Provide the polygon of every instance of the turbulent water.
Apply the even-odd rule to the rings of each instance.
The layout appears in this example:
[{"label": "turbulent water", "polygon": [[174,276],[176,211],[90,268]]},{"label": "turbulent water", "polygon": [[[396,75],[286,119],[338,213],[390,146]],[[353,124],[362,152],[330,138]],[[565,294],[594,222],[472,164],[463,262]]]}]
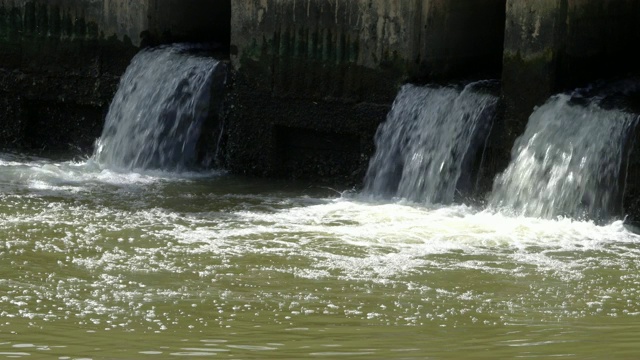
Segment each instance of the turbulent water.
[{"label": "turbulent water", "polygon": [[468,85],[462,89],[454,87],[421,87],[409,84],[402,87],[396,99],[386,121],[379,129],[376,135],[376,153],[371,160],[365,181],[365,193],[376,196],[401,198],[415,202],[428,204],[453,202],[457,191],[469,190],[475,161],[482,152],[485,140],[491,127],[498,99],[494,96],[476,89],[489,82],[479,82]]},{"label": "turbulent water", "polygon": [[620,222],[601,227],[589,222],[509,217],[464,206],[427,207],[400,203],[362,202],[351,196],[304,184],[269,182],[239,178],[219,173],[124,173],[105,170],[91,161],[85,163],[57,162],[2,154],[0,162],[0,358],[104,359],[217,357],[234,358],[499,358],[560,356],[578,358],[633,358],[640,350],[640,238],[626,231]]},{"label": "turbulent water", "polygon": [[578,103],[568,94],[556,95],[534,112],[529,120],[525,133],[515,144],[510,165],[506,171],[496,179],[490,202],[492,207],[502,209],[515,214],[534,217],[553,218],[559,216],[588,219],[607,220],[622,213],[622,192],[624,188],[624,172],[629,151],[631,134],[637,122],[637,115],[613,109],[604,109],[600,104],[600,98],[583,99]]},{"label": "turbulent water", "polygon": [[[306,184],[245,179],[221,172],[185,172],[196,159],[194,146],[206,108],[198,101],[210,96],[207,89],[219,63],[209,58],[186,56],[170,48],[145,51],[138,55],[123,80],[95,156],[84,162],[65,162],[0,153],[0,315],[0,358],[106,359],[219,357],[248,359],[353,358],[369,359],[562,357],[585,358],[634,358],[640,351],[640,237],[627,231],[620,220],[601,227],[591,222],[514,217],[461,205],[431,205],[451,202],[467,168],[485,139],[496,98],[471,89],[404,87],[385,126],[378,134],[378,148],[367,182],[367,192],[401,198],[393,201],[363,200],[361,196]],[[618,112],[591,111],[618,122]],[[620,132],[606,128],[612,142]],[[559,150],[553,161],[568,157]],[[610,148],[589,143],[603,153]],[[590,130],[605,134],[600,126]]]},{"label": "turbulent water", "polygon": [[206,122],[215,120],[217,109],[211,109],[211,105],[220,101],[211,101],[215,89],[224,85],[226,75],[224,66],[214,59],[206,56],[193,56],[192,52],[198,49],[194,45],[177,45],[168,46],[144,50],[135,56],[123,77],[109,110],[102,135],[97,144],[94,158],[106,167],[127,170],[153,169],[182,170],[192,168],[202,161],[203,156],[199,153],[198,144]]}]

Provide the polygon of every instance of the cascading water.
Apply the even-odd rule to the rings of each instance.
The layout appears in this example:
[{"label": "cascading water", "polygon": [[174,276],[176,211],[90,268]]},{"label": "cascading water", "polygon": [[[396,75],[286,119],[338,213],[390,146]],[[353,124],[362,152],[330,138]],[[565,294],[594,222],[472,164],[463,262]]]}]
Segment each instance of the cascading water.
[{"label": "cascading water", "polygon": [[530,118],[524,135],[518,139],[512,152],[512,160],[506,171],[497,177],[490,198],[490,207],[518,215],[544,218],[569,217],[581,219],[606,220],[621,213],[621,198],[624,186],[623,172],[630,145],[630,135],[637,122],[637,116],[614,109],[608,110],[602,106],[600,97],[590,98],[562,94],[553,97],[535,111]]},{"label": "cascading water", "polygon": [[206,122],[215,120],[217,109],[211,104],[216,104],[215,96],[226,81],[225,65],[210,57],[192,54],[197,48],[192,45],[173,45],[144,50],[135,56],[122,79],[118,90],[111,104],[101,138],[97,141],[94,159],[102,165],[114,169],[130,170],[142,169],[183,170],[197,165],[202,159],[198,146]]},{"label": "cascading water", "polygon": [[402,86],[385,123],[379,128],[375,139],[377,151],[370,163],[365,180],[365,194],[376,196],[396,197],[422,203],[450,203],[454,201],[456,191],[470,182],[471,167],[477,155],[481,151],[492,125],[498,98],[479,89],[494,82],[484,81],[470,84],[461,90],[454,87],[422,87],[411,85]]}]

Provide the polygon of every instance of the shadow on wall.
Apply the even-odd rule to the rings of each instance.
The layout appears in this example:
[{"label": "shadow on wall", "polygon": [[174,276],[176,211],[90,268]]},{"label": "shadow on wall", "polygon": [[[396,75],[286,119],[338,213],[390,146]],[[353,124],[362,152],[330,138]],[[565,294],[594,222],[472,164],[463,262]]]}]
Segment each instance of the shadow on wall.
[{"label": "shadow on wall", "polygon": [[228,52],[230,46],[231,30],[231,0],[149,0],[148,18],[149,22],[148,30],[145,34],[142,46],[173,42],[202,42],[215,43],[223,51]]}]

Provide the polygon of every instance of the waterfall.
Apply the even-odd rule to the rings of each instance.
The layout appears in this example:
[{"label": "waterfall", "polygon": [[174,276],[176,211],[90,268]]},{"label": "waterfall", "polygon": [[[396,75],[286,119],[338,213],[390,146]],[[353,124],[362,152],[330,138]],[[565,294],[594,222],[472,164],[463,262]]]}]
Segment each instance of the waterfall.
[{"label": "waterfall", "polygon": [[621,213],[621,199],[624,188],[624,168],[631,144],[631,133],[637,122],[637,116],[614,109],[608,109],[600,97],[587,98],[562,94],[553,97],[531,115],[525,133],[516,141],[512,153],[512,160],[506,171],[496,178],[489,203],[491,208],[505,210],[517,215],[546,218],[562,216],[581,219],[606,220]]},{"label": "waterfall", "polygon": [[109,109],[102,135],[96,144],[94,159],[103,166],[115,169],[128,170],[139,169],[183,170],[199,165],[204,161],[210,160],[214,155],[203,155],[199,141],[206,137],[208,141],[217,141],[215,137],[202,132],[217,132],[208,128],[220,126],[218,123],[210,126],[209,122],[215,122],[221,106],[221,94],[226,80],[226,67],[215,59],[194,52],[200,49],[193,45],[180,44],[143,50],[134,57],[122,79]]},{"label": "waterfall", "polygon": [[484,87],[495,85],[495,82],[484,81],[470,84],[461,89],[452,86],[440,87],[407,85],[403,86],[396,98],[385,123],[380,126],[375,137],[376,153],[371,160],[365,180],[365,194],[376,196],[401,198],[420,203],[453,203],[456,191],[469,186],[474,164],[481,153],[492,124],[498,101],[498,97],[488,94]]}]

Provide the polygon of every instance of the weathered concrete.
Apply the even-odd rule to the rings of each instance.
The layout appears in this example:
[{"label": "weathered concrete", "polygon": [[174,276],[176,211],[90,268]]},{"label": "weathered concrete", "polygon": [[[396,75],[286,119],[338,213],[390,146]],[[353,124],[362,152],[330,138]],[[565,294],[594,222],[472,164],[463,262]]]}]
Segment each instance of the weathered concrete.
[{"label": "weathered concrete", "polygon": [[181,40],[219,42],[223,48],[228,47],[230,11],[230,2],[201,0],[170,1],[166,0],[0,0],[0,148],[54,151],[76,149],[89,150],[100,133],[107,108],[116,90],[120,78],[132,58],[141,46]]},{"label": "weathered concrete", "polygon": [[566,16],[566,10],[563,6],[563,1],[555,0],[541,0],[529,1],[507,0],[507,7],[503,70],[502,82],[506,109],[505,120],[505,128],[501,130],[504,149],[510,149],[516,137],[523,133],[524,127],[535,105],[541,105],[556,89],[556,76],[557,66]]},{"label": "weathered concrete", "polygon": [[636,44],[640,43],[640,2],[633,0],[508,0],[505,36],[503,78],[503,91],[506,107],[504,137],[507,148],[517,136],[523,132],[529,115],[535,106],[541,104],[553,93],[585,85],[600,78],[624,74],[628,71],[637,71],[640,60],[640,50]]},{"label": "weathered concrete", "polygon": [[232,57],[236,70],[249,76],[258,89],[271,91],[275,94],[299,97],[338,98],[345,99],[388,102],[394,97],[399,84],[407,79],[420,78],[431,80],[465,76],[491,72],[498,74],[501,68],[504,20],[504,0],[479,0],[472,2],[448,0],[409,0],[403,1],[381,0],[375,1],[355,0],[345,1],[237,0],[233,2],[232,35]]},{"label": "weathered concrete", "polygon": [[[262,175],[325,178],[332,176],[360,182],[373,148],[373,136],[379,123],[385,119],[386,113],[401,84],[409,80],[432,81],[499,73],[501,66],[504,18],[504,0],[459,1],[455,0],[359,0],[337,1],[313,0],[232,0],[232,25],[231,56],[236,72],[236,105],[229,126],[229,163],[235,171]],[[340,143],[348,142],[350,146],[338,146],[336,151],[327,151],[330,137]],[[304,146],[294,137],[308,138]],[[328,140],[311,142],[312,138]]]},{"label": "weathered concrete", "polygon": [[381,99],[386,102],[395,95],[394,86],[389,86],[388,81],[398,82],[411,65],[419,60],[419,17],[414,15],[421,1],[377,1],[375,5],[369,6],[369,1],[331,1],[233,0],[232,37],[232,60],[237,71],[250,79],[257,89],[271,92],[281,96],[324,98],[328,97],[376,100]]}]

